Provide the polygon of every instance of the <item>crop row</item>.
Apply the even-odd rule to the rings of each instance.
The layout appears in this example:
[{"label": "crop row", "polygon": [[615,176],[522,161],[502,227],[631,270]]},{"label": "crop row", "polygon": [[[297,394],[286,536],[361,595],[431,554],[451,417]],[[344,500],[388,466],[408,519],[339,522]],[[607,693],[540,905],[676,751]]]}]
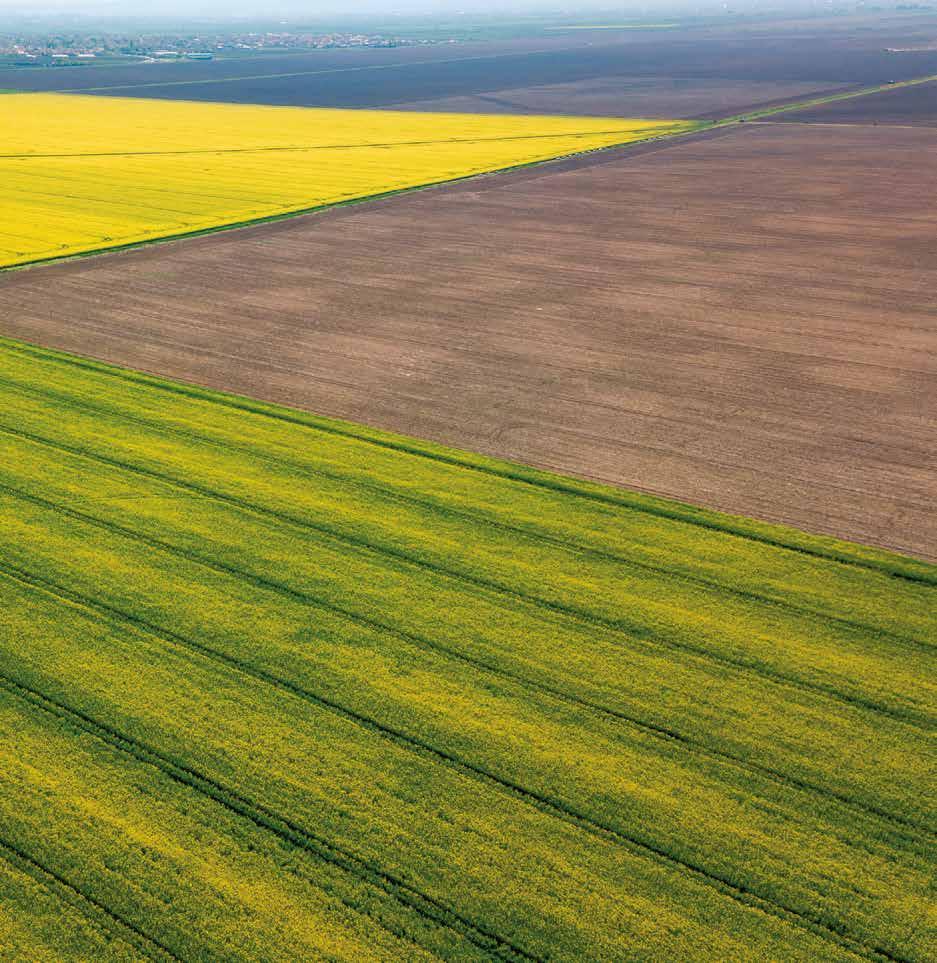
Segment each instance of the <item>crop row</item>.
[{"label": "crop row", "polygon": [[[933,610],[926,566],[911,580],[893,557],[768,529],[755,541],[719,528],[719,515],[700,525],[680,520],[681,506],[617,504],[599,488],[562,492],[547,476],[511,477],[515,469],[436,450],[406,451],[406,442],[240,403],[10,343],[0,347],[0,599],[0,670],[14,711],[77,746],[70,791],[56,784],[55,772],[12,745],[0,806],[4,837],[22,853],[182,957],[194,951],[174,927],[184,919],[196,943],[218,928],[219,905],[239,918],[220,927],[236,945],[268,931],[250,908],[273,885],[289,900],[329,899],[343,886],[340,956],[353,956],[360,907],[376,907],[390,956],[403,938],[440,955],[608,956],[637,943],[668,955],[926,959],[934,937],[925,920],[934,826],[927,764],[932,721]],[[222,806],[241,832],[301,850],[296,877],[260,867],[235,897],[225,885],[200,909],[187,893],[207,862],[246,858],[227,845],[189,853],[147,822],[187,823],[190,804],[177,799],[147,816],[141,796],[124,825],[110,812],[113,846],[146,837],[154,865],[133,870],[134,887],[121,889],[126,852],[87,860],[69,841],[81,797],[88,737],[108,748],[91,756],[134,797],[121,755],[155,769],[154,780],[179,782],[205,806]],[[175,873],[179,916],[154,917],[150,889]],[[55,831],[44,837],[13,801],[36,792]],[[853,611],[834,588],[845,583],[862,593]],[[288,926],[271,941],[284,947],[294,935]]]}]

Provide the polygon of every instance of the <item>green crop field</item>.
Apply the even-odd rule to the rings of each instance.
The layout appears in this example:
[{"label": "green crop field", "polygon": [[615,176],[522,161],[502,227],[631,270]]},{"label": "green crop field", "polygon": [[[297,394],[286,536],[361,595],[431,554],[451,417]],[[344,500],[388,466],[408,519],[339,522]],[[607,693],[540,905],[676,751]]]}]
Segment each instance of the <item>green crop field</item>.
[{"label": "green crop field", "polygon": [[936,569],[919,561],[572,480],[2,340],[0,369],[0,959],[201,959],[930,960],[937,952],[934,898]]}]

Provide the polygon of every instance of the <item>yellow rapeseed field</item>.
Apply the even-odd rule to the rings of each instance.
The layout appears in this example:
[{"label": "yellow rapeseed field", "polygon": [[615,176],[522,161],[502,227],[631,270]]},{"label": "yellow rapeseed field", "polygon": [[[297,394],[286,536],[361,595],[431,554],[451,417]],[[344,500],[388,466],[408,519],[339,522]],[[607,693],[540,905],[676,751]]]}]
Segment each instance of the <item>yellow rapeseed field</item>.
[{"label": "yellow rapeseed field", "polygon": [[113,963],[184,960],[505,963],[643,960],[919,963],[937,960],[935,732],[937,721],[937,565],[605,486],[162,379],[0,338],[0,960]]},{"label": "yellow rapeseed field", "polygon": [[427,184],[634,140],[693,126],[691,122],[542,116],[504,116],[294,108],[49,94],[25,94],[0,97],[0,267],[191,232]]}]

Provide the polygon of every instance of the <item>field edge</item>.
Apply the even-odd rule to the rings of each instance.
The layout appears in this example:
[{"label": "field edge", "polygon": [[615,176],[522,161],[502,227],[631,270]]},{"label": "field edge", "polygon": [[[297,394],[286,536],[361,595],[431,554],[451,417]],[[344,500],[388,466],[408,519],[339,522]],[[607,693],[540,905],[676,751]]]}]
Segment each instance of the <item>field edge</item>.
[{"label": "field edge", "polygon": [[160,390],[332,434],[473,471],[588,500],[621,507],[806,555],[878,572],[895,578],[937,587],[937,565],[923,559],[826,535],[806,532],[791,526],[728,513],[662,496],[565,475],[502,458],[493,457],[389,431],[204,386],[0,335],[0,348],[65,365],[70,365]]},{"label": "field edge", "polygon": [[[29,259],[8,264],[0,264],[0,275],[35,267],[139,249],[158,244],[168,243],[284,221],[318,213],[462,183],[476,179],[501,175],[563,161],[572,158],[627,148],[704,132],[716,125],[709,121],[688,119],[661,120],[656,128],[645,136],[615,143],[565,152],[549,157],[427,182],[347,199],[285,210],[252,218],[234,220],[205,227],[62,254]],[[25,91],[10,91],[14,94],[30,95]]]}]

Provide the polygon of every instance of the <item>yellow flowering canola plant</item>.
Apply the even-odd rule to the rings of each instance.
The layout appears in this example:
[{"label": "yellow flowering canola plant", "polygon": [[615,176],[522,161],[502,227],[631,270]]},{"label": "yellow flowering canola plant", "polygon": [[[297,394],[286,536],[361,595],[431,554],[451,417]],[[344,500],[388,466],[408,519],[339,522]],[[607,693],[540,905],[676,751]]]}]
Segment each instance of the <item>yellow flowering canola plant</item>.
[{"label": "yellow flowering canola plant", "polygon": [[693,122],[544,116],[501,116],[297,108],[46,94],[4,96],[0,113],[0,267],[63,256],[205,230],[424,185],[692,128]]},{"label": "yellow flowering canola plant", "polygon": [[932,762],[937,703],[937,566],[913,559],[544,472],[0,339],[0,959],[111,962],[131,960],[539,961],[644,960],[929,961],[937,959],[934,899],[937,778]]}]

